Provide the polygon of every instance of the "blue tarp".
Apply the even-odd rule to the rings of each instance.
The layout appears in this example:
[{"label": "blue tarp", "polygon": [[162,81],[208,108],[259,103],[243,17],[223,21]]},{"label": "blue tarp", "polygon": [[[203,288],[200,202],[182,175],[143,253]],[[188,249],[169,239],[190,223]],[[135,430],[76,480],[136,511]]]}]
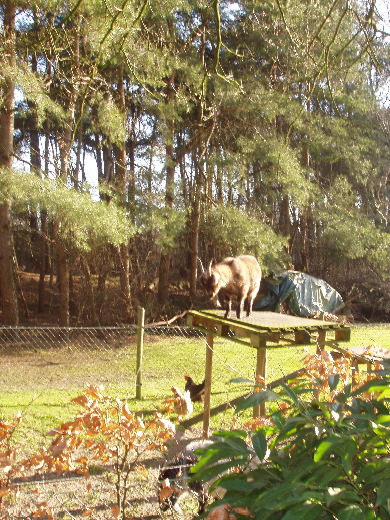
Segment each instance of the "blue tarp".
[{"label": "blue tarp", "polygon": [[323,280],[316,278],[305,273],[294,271],[284,271],[277,275],[273,274],[263,280],[269,292],[255,304],[254,310],[265,310],[279,312],[281,303],[285,301],[293,314],[305,317],[318,313],[323,313],[334,314],[345,305],[339,293]]}]

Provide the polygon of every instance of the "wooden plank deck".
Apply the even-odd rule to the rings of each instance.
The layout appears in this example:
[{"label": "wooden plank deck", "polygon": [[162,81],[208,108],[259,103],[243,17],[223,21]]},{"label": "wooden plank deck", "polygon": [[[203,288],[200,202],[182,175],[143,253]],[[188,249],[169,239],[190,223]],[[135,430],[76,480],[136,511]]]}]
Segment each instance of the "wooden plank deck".
[{"label": "wooden plank deck", "polygon": [[233,317],[225,319],[223,310],[204,310],[200,311],[187,311],[187,324],[221,337],[227,337],[233,341],[257,348],[274,348],[288,344],[305,345],[318,342],[323,346],[326,342],[350,341],[350,327],[334,322],[299,317],[267,311],[254,311],[251,316],[240,319]]}]

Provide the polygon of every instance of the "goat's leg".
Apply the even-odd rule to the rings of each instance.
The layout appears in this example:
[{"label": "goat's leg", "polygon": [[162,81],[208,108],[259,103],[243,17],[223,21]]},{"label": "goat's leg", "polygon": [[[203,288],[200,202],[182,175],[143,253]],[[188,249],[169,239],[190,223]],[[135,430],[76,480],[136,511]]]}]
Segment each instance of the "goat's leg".
[{"label": "goat's leg", "polygon": [[249,293],[246,300],[246,315],[249,316],[252,312],[254,298],[254,294],[253,293]]},{"label": "goat's leg", "polygon": [[227,297],[226,300],[226,311],[224,317],[226,319],[228,319],[230,317],[231,311],[232,299],[231,297]]},{"label": "goat's leg", "polygon": [[240,319],[243,312],[244,306],[245,298],[241,297],[238,297],[237,300],[237,305],[236,314],[238,319]]},{"label": "goat's leg", "polygon": [[198,498],[199,502],[198,514],[200,515],[204,513],[205,512],[205,508],[207,504],[207,498],[208,498],[206,494],[202,494],[202,496]]},{"label": "goat's leg", "polygon": [[241,318],[242,315],[245,308],[246,308],[246,314],[248,317],[250,313],[249,308],[250,305],[249,300],[248,292],[246,291],[245,290],[241,296],[237,296],[237,318]]},{"label": "goat's leg", "polygon": [[203,487],[203,485],[201,490],[199,490],[198,497],[198,501],[199,505],[198,512],[199,515],[203,514],[205,511],[206,506],[209,498]]}]

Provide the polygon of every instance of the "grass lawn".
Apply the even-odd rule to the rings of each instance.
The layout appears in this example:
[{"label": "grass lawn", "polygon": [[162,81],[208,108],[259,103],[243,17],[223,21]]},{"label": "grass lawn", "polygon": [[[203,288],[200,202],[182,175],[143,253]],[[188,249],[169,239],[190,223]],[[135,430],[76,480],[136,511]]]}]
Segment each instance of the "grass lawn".
[{"label": "grass lawn", "polygon": [[[16,435],[28,451],[49,443],[47,433],[60,423],[73,418],[78,408],[70,401],[89,385],[103,385],[107,395],[127,400],[132,411],[147,414],[162,409],[164,399],[172,396],[171,387],[176,386],[184,390],[184,374],[189,374],[198,383],[204,378],[206,343],[202,335],[185,335],[171,327],[145,333],[142,372],[142,400],[136,400],[136,345],[134,336],[112,348],[75,347],[71,345],[59,346],[54,342],[49,348],[26,348],[0,351],[0,379],[2,390],[0,397],[0,417],[9,419],[21,411],[23,419]],[[247,379],[253,381],[256,362],[256,350],[249,347],[239,345],[224,338],[214,338],[213,375],[211,407],[227,402],[226,411],[211,420],[211,428],[230,428],[250,417],[250,412],[238,419],[227,403],[251,390],[251,383],[231,383],[235,379]],[[290,346],[268,350],[268,364],[267,383],[303,367],[302,359],[307,350],[315,351],[315,347]],[[376,344],[390,349],[390,325],[358,326],[352,328],[351,346]],[[194,414],[202,412],[202,405],[196,402]]]},{"label": "grass lawn", "polygon": [[380,346],[383,348],[390,350],[390,323],[384,324],[365,324],[353,325],[351,328],[351,337],[350,346]]}]

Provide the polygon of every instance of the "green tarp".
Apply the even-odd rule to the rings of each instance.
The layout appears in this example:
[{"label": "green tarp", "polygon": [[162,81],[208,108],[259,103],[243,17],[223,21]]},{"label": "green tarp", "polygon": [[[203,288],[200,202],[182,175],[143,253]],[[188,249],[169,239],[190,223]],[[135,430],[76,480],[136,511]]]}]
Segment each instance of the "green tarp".
[{"label": "green tarp", "polygon": [[276,275],[273,274],[263,280],[269,293],[255,304],[254,310],[265,310],[279,312],[281,303],[285,301],[288,305],[290,311],[295,315],[305,317],[310,316],[316,313],[323,313],[334,314],[341,309],[344,305],[343,301],[339,293],[323,280],[316,278],[305,273],[294,271],[284,271]]}]

